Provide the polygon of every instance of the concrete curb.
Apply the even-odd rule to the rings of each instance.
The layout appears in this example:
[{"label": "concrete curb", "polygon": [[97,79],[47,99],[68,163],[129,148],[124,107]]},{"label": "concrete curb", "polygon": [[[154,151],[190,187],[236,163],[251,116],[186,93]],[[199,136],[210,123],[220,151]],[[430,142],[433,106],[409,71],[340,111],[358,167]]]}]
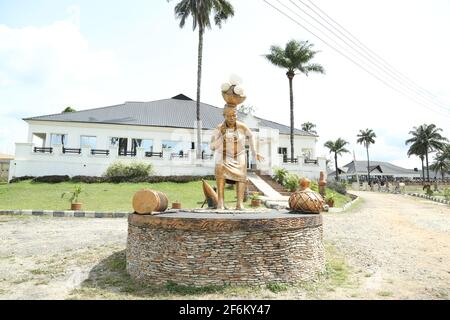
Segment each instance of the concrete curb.
[{"label": "concrete curb", "polygon": [[359,200],[359,196],[353,195],[352,193],[352,195],[356,197],[356,198],[351,201],[347,203],[341,208],[329,208],[328,212],[331,213],[337,213],[344,212],[350,207],[357,201]]},{"label": "concrete curb", "polygon": [[38,216],[65,217],[86,218],[127,218],[129,213],[127,212],[105,212],[83,211],[64,211],[42,210],[0,210],[0,215],[15,215]]},{"label": "concrete curb", "polygon": [[450,200],[447,200],[439,198],[433,196],[429,196],[425,194],[419,193],[405,193],[409,196],[417,197],[422,198],[439,203],[450,205]]}]

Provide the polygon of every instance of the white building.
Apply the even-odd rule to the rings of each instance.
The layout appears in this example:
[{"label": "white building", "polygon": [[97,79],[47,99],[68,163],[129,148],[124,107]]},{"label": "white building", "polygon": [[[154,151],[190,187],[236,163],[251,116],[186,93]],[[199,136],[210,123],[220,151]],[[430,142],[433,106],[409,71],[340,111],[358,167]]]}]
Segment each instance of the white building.
[{"label": "white building", "polygon": [[[153,163],[155,175],[214,175],[214,163],[209,146],[213,129],[223,121],[223,109],[201,103],[203,159],[196,159],[196,102],[181,94],[172,98],[150,102],[128,102],[118,105],[75,112],[41,116],[23,119],[29,124],[28,141],[23,143],[16,143],[15,158],[11,163],[9,178],[25,176],[70,175],[102,176],[109,165],[117,161],[131,162],[138,161]],[[255,166],[254,159],[249,158],[249,169],[257,169],[266,174],[271,174],[274,167],[284,167],[288,170],[310,178],[317,178],[320,171],[326,171],[326,158],[316,156],[317,135],[296,129],[294,147],[296,156],[293,160],[286,157],[290,152],[289,127],[267,120],[239,113],[239,119],[247,124],[254,133],[258,151],[265,157],[265,161]]]}]

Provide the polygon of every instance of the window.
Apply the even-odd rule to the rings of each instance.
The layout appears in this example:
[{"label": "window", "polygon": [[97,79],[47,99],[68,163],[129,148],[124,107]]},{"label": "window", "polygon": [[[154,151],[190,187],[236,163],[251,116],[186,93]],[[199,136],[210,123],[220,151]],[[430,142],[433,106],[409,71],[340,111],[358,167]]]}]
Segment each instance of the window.
[{"label": "window", "polygon": [[96,147],[96,136],[83,136],[83,134],[80,138],[80,147],[88,146],[92,149],[95,149]]},{"label": "window", "polygon": [[130,151],[136,152],[136,148],[139,147],[145,148],[144,149],[144,151],[147,152],[153,152],[153,140],[145,139],[132,139],[132,150]]},{"label": "window", "polygon": [[310,159],[312,156],[312,149],[308,148],[302,148],[302,154],[306,159]]},{"label": "window", "polygon": [[207,154],[211,154],[212,152],[209,146],[209,143],[202,143],[202,151],[206,152],[204,153]]},{"label": "window", "polygon": [[127,151],[128,143],[128,139],[126,138],[112,137],[110,140],[110,145],[113,146],[118,146],[118,153],[121,154],[126,153]]},{"label": "window", "polygon": [[280,148],[282,147],[278,148],[278,154],[288,155],[287,154],[287,148]]},{"label": "window", "polygon": [[51,143],[52,147],[54,145],[60,144],[65,145],[67,141],[67,134],[51,134]]},{"label": "window", "polygon": [[181,151],[188,151],[189,148],[191,143],[187,142],[180,141],[164,140],[162,142],[162,148],[165,149],[171,149],[171,152],[175,153],[179,153]]}]

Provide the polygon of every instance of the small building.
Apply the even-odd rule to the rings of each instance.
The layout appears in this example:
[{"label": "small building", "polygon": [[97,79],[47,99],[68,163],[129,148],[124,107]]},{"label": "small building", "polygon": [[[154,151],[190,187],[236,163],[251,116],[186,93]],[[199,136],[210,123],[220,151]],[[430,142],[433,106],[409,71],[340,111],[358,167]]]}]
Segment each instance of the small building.
[{"label": "small building", "polygon": [[0,181],[5,181],[8,179],[9,175],[10,162],[14,159],[14,157],[10,155],[2,154],[0,154]]},{"label": "small building", "polygon": [[[387,162],[377,161],[370,161],[370,168],[369,166],[371,181],[372,179],[381,180],[416,180],[421,178],[421,172],[416,169],[408,169],[397,166]],[[357,175],[360,181],[367,181],[367,161],[353,161],[338,169],[339,177],[348,181],[356,181],[356,177]],[[328,175],[329,179],[335,177],[335,171],[334,171]]]},{"label": "small building", "polygon": [[[128,102],[112,106],[72,112],[26,118],[29,128],[27,142],[16,143],[15,159],[11,166],[9,177],[54,175],[74,175],[102,176],[110,164],[119,160],[124,162],[141,161],[153,164],[155,175],[167,176],[172,175],[213,175],[215,164],[209,145],[213,131],[223,120],[223,109],[204,103],[200,104],[202,123],[202,159],[196,159],[196,102],[185,95],[181,94],[169,99],[147,102]],[[238,118],[249,126],[254,135],[258,151],[264,156],[265,161],[256,164],[247,148],[248,165],[249,169],[257,169],[266,174],[272,174],[273,167],[283,167],[292,172],[311,178],[317,179],[321,171],[326,171],[326,158],[316,156],[317,135],[297,129],[294,133],[295,158],[290,160],[287,156],[290,152],[290,127],[268,120],[239,112]]]}]

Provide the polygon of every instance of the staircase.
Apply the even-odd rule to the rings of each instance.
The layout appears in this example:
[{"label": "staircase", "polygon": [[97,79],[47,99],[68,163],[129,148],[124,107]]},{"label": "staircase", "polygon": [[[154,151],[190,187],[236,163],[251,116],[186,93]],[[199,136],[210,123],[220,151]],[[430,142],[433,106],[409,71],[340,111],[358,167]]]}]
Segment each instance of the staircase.
[{"label": "staircase", "polygon": [[263,180],[275,190],[279,193],[284,196],[289,196],[292,194],[286,188],[277,182],[269,175],[259,175],[259,177]]}]

